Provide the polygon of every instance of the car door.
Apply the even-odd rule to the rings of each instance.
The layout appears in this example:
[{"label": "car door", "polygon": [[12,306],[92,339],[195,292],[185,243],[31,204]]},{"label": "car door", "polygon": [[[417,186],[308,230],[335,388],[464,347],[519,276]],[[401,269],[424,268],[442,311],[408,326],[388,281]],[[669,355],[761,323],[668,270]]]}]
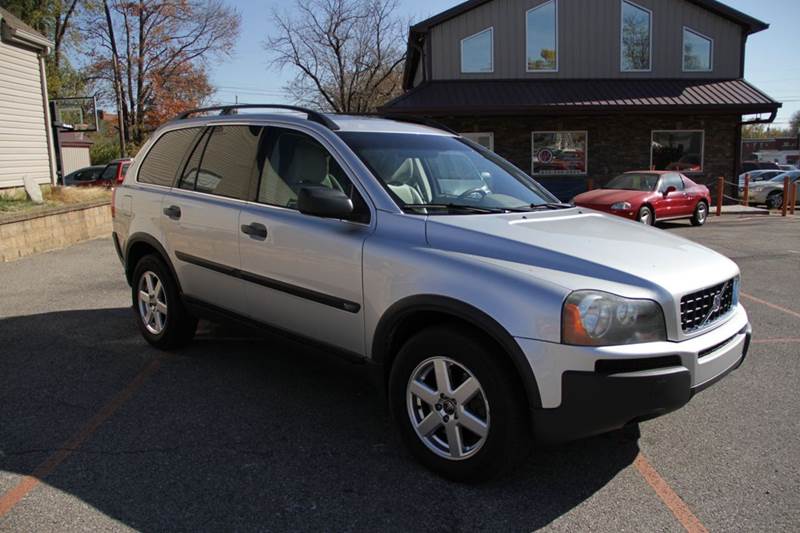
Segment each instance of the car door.
[{"label": "car door", "polygon": [[261,128],[242,125],[221,125],[208,128],[194,146],[178,179],[177,185],[164,195],[162,206],[166,223],[169,252],[175,257],[175,266],[185,296],[225,310],[244,315],[247,311],[242,281],[238,274],[240,266],[238,219],[242,204],[248,197],[256,166],[256,158]]},{"label": "car door", "polygon": [[[364,354],[362,271],[362,255],[363,243],[371,231],[373,218],[363,196],[353,184],[329,149],[318,139],[306,132],[287,128],[270,127],[262,146],[263,160],[255,203],[243,206],[240,218],[241,232],[239,236],[242,261],[242,275],[247,281],[246,292],[251,318],[356,354]],[[328,219],[302,214],[296,208],[297,195],[302,186],[321,186],[340,189],[350,196],[355,207],[353,220]]]},{"label": "car door", "polygon": [[[657,219],[667,219],[686,215],[687,203],[685,189],[683,182],[679,175],[675,173],[667,173],[662,176],[657,190],[660,196],[654,203],[655,213]],[[667,193],[669,187],[675,187],[674,191]]]}]

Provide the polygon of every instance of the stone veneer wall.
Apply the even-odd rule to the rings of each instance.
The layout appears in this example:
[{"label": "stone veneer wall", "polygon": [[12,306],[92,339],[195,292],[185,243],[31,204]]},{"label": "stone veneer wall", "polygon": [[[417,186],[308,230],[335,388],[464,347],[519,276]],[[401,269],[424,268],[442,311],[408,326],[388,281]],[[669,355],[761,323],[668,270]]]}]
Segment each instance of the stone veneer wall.
[{"label": "stone veneer wall", "polygon": [[105,201],[42,210],[35,212],[0,218],[0,261],[9,261],[41,252],[65,247],[81,241],[110,235],[112,230],[112,222],[109,202]]},{"label": "stone veneer wall", "polygon": [[586,176],[535,177],[544,184],[563,185],[568,181],[576,193],[584,191],[586,178],[592,178],[596,186],[602,185],[613,177],[625,171],[650,169],[651,130],[705,130],[704,169],[701,174],[688,174],[691,178],[714,189],[716,177],[723,176],[729,181],[734,181],[738,121],[739,115],[646,115],[622,114],[598,116],[556,116],[434,117],[435,119],[459,132],[493,132],[495,152],[513,163],[527,173],[531,173],[531,132],[536,131],[588,131],[588,167]]}]

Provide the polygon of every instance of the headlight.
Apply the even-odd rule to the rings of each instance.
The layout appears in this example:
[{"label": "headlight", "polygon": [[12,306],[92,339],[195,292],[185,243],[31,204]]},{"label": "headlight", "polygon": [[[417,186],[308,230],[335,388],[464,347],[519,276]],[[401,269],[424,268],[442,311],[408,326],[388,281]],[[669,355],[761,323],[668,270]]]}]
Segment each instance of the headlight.
[{"label": "headlight", "polygon": [[632,209],[631,208],[631,204],[628,202],[618,202],[611,205],[610,209],[613,210],[623,211]]},{"label": "headlight", "polygon": [[666,340],[666,330],[663,312],[659,304],[651,300],[627,299],[608,293],[597,291],[576,291],[569,296],[564,305],[562,317],[562,340],[564,344],[591,346],[622,345]]}]

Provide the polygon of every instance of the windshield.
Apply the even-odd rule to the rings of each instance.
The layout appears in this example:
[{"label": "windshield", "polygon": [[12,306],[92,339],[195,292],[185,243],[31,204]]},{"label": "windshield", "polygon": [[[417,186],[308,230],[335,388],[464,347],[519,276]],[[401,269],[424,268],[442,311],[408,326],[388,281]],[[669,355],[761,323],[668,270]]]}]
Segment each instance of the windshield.
[{"label": "windshield", "polygon": [[785,177],[789,177],[791,182],[800,177],[800,172],[785,172],[787,173],[782,173],[772,178],[770,181],[777,182],[784,182]]},{"label": "windshield", "polygon": [[659,175],[646,173],[625,173],[614,178],[603,188],[608,189],[644,191],[654,191],[659,179]]},{"label": "windshield", "polygon": [[390,192],[399,206],[411,211],[425,212],[434,207],[451,208],[456,207],[473,208],[469,213],[485,213],[530,209],[534,206],[554,206],[559,200],[530,177],[491,152],[459,138],[436,135],[394,133],[340,132],[340,136]]}]

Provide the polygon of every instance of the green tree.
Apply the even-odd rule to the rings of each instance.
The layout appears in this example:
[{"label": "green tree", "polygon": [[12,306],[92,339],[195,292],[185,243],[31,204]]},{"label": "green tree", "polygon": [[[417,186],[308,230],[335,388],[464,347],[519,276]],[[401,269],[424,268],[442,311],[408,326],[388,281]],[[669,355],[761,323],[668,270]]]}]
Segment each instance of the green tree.
[{"label": "green tree", "polygon": [[800,111],[796,111],[791,117],[790,122],[789,131],[791,135],[796,135],[800,134]]}]

